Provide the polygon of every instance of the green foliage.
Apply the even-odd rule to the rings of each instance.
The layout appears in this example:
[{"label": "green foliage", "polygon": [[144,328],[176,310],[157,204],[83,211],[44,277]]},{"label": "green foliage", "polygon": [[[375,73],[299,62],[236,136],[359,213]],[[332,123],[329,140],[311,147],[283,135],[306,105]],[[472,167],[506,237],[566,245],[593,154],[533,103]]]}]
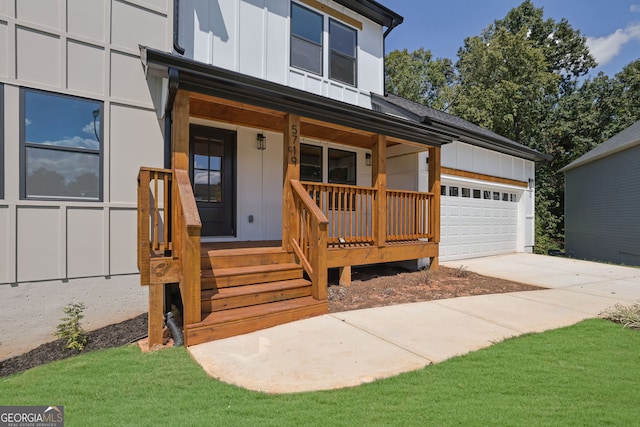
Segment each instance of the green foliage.
[{"label": "green foliage", "polygon": [[400,51],[396,50],[390,53],[385,59],[386,74],[385,81],[387,91],[418,103],[444,110],[447,104],[449,90],[454,80],[454,73],[452,60],[439,58],[434,60],[430,51],[421,48],[411,52],[406,49]]},{"label": "green foliage", "polygon": [[352,388],[322,392],[275,395],[248,391],[210,378],[189,355],[185,347],[144,354],[135,346],[92,352],[0,379],[0,394],[4,405],[24,405],[48,402],[64,405],[67,425],[121,425],[154,426],[168,423],[186,426],[214,425],[271,426],[295,425],[340,426],[366,425],[370,426],[525,425],[636,425],[640,415],[640,369],[640,334],[599,318],[566,328],[509,340],[486,349],[395,377]]},{"label": "green foliage", "polygon": [[601,317],[623,325],[624,327],[632,329],[640,330],[640,304],[627,305],[618,304],[608,309],[601,313]]},{"label": "green foliage", "polygon": [[83,312],[85,308],[84,304],[80,303],[75,303],[65,306],[63,310],[66,316],[61,318],[61,322],[57,327],[56,337],[66,340],[65,347],[69,349],[74,349],[78,351],[82,351],[87,342],[87,337],[80,324],[80,320],[84,317]]},{"label": "green foliage", "polygon": [[438,76],[436,63],[451,64],[442,59],[433,61],[430,51],[419,49],[410,54],[407,50],[391,52],[387,58],[387,90],[414,101],[444,110],[553,157],[550,162],[538,164],[536,174],[536,253],[546,253],[550,249],[562,249],[564,242],[564,177],[560,169],[612,136],[640,119],[640,59],[632,62],[613,78],[600,73],[597,77],[580,80],[597,64],[586,46],[586,38],[566,20],[544,19],[543,9],[535,7],[532,1],[527,0],[510,10],[503,19],[495,20],[477,36],[467,38],[459,51],[455,69],[448,64]]}]

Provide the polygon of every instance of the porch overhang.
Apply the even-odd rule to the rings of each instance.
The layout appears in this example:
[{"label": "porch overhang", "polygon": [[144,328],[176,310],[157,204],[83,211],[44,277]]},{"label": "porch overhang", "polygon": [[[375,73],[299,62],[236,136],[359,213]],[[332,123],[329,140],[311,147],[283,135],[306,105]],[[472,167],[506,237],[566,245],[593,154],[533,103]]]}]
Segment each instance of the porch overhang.
[{"label": "porch overhang", "polygon": [[391,142],[423,146],[424,148],[437,147],[457,139],[459,135],[437,128],[426,123],[416,123],[408,120],[314,94],[308,92],[199,62],[176,55],[141,46],[141,58],[146,74],[167,77],[171,74],[177,81],[177,88],[187,91],[227,100],[237,104],[243,104],[301,116],[313,120],[359,131],[387,136]]}]

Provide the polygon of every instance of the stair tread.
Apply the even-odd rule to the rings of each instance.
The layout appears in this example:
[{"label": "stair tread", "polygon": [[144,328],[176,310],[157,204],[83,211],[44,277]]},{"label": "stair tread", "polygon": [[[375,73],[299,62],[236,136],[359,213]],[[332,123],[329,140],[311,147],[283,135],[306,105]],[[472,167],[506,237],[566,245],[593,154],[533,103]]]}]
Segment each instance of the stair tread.
[{"label": "stair tread", "polygon": [[305,279],[293,279],[289,280],[278,281],[256,284],[217,289],[218,290],[206,290],[201,292],[202,300],[209,299],[220,299],[232,297],[248,295],[266,292],[283,291],[303,287],[311,286],[311,282]]},{"label": "stair tread", "polygon": [[301,269],[301,265],[294,263],[285,263],[281,264],[254,265],[241,267],[220,268],[216,268],[212,270],[202,270],[202,277],[216,277],[220,278],[222,277],[246,274],[263,273]]},{"label": "stair tread", "polygon": [[248,256],[252,255],[273,254],[283,254],[288,253],[281,248],[283,247],[256,247],[254,248],[245,248],[223,249],[211,249],[202,251],[201,257],[206,258],[213,256],[213,257],[232,256]]},{"label": "stair tread", "polygon": [[275,313],[298,309],[318,305],[322,305],[328,303],[325,301],[319,301],[311,296],[304,297],[286,300],[265,304],[239,308],[216,312],[206,314],[201,322],[186,326],[188,329],[192,329],[212,324],[218,324],[242,320],[242,321]]}]

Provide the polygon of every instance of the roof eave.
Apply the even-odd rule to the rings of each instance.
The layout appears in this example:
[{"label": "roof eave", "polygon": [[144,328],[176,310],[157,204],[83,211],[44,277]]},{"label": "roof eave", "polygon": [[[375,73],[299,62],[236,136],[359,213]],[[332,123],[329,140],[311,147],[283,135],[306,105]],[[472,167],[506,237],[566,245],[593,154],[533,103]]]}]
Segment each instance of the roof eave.
[{"label": "roof eave", "polygon": [[404,18],[400,15],[388,8],[373,0],[333,0],[338,3],[375,22],[383,26],[388,27],[396,26],[402,23]]},{"label": "roof eave", "polygon": [[180,77],[180,88],[276,110],[383,135],[425,145],[438,147],[455,139],[457,135],[438,129],[404,120],[358,106],[331,99],[287,86],[202,63],[176,55],[141,46],[141,59],[147,73],[164,73],[171,69],[178,70]]}]

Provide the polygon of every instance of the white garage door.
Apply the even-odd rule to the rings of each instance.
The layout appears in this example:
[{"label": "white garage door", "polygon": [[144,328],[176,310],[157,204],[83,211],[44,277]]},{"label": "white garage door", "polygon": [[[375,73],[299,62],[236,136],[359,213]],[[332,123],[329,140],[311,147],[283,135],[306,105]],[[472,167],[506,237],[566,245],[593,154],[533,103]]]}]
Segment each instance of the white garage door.
[{"label": "white garage door", "polygon": [[516,252],[518,243],[519,220],[518,209],[519,203],[524,191],[487,184],[477,184],[454,181],[450,181],[443,178],[442,182],[441,213],[441,231],[440,260],[446,261]]}]

